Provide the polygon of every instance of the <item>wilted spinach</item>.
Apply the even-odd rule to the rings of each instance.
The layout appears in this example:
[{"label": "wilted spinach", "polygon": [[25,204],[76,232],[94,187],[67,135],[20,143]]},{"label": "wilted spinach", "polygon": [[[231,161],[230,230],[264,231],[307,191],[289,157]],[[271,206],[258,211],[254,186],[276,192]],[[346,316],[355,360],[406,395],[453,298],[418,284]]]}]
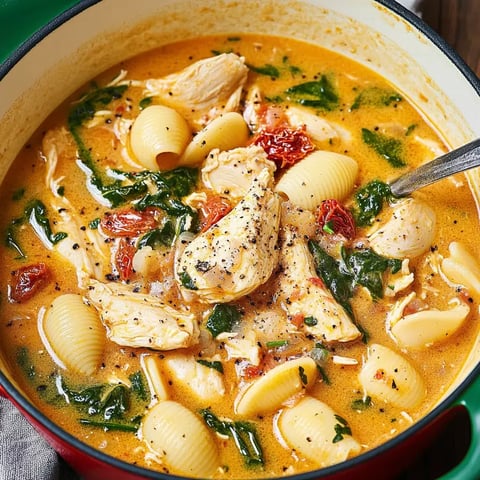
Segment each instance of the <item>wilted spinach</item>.
[{"label": "wilted spinach", "polygon": [[241,314],[235,306],[226,304],[216,304],[206,323],[206,327],[211,333],[214,338],[218,336],[220,333],[227,332],[231,332],[233,328],[240,320]]},{"label": "wilted spinach", "polygon": [[260,466],[264,464],[263,452],[253,424],[246,422],[240,422],[222,421],[208,408],[200,412],[206,424],[216,432],[223,435],[233,438],[236,446],[239,452],[244,459],[246,466]]},{"label": "wilted spinach", "polygon": [[355,223],[359,226],[369,226],[382,209],[385,202],[394,198],[389,186],[385,183],[379,180],[373,180],[358,190],[354,196],[357,206],[354,210]]},{"label": "wilted spinach", "polygon": [[356,97],[351,107],[352,110],[358,109],[362,106],[376,106],[374,107],[388,106],[394,103],[402,101],[402,97],[396,92],[392,90],[385,89],[377,87],[370,87],[362,90]]},{"label": "wilted spinach", "polygon": [[290,99],[302,105],[331,111],[338,107],[339,101],[339,97],[333,84],[327,75],[322,75],[319,80],[312,81],[296,85],[288,88],[285,92]]},{"label": "wilted spinach", "polygon": [[406,163],[403,158],[403,144],[401,140],[383,134],[366,128],[362,128],[362,138],[365,144],[372,148],[376,153],[388,161],[389,164],[393,167],[398,168],[406,166]]}]

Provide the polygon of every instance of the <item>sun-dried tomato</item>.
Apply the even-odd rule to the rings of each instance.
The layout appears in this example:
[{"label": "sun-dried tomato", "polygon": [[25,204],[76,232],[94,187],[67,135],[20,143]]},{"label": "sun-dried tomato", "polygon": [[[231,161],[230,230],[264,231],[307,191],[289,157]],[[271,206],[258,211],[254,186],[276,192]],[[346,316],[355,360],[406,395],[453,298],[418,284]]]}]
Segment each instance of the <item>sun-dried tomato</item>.
[{"label": "sun-dried tomato", "polygon": [[262,369],[258,366],[252,365],[247,365],[243,370],[243,377],[247,379],[251,379],[257,377],[262,373]]},{"label": "sun-dried tomato", "polygon": [[136,252],[136,249],[133,243],[126,238],[121,238],[119,242],[118,248],[115,255],[115,265],[118,272],[121,280],[125,281],[130,279],[134,271],[133,266],[133,258]]},{"label": "sun-dried tomato", "polygon": [[12,301],[20,303],[30,299],[47,283],[50,277],[50,272],[46,264],[40,262],[40,263],[24,266],[12,272],[12,281],[10,287],[9,296]]},{"label": "sun-dried tomato", "polygon": [[327,200],[324,200],[318,209],[317,218],[317,223],[321,232],[324,233],[331,233],[343,235],[347,239],[354,239],[356,230],[354,218],[351,212],[342,205],[336,199],[331,199]]},{"label": "sun-dried tomato", "polygon": [[306,316],[302,313],[295,313],[290,319],[290,323],[299,328],[303,325],[305,317]]},{"label": "sun-dried tomato", "polygon": [[232,210],[232,206],[227,198],[223,197],[219,195],[215,195],[209,197],[206,202],[202,205],[200,210],[201,212],[200,218],[201,232],[204,232],[226,215]]},{"label": "sun-dried tomato", "polygon": [[282,126],[271,129],[265,129],[260,131],[254,138],[252,143],[262,147],[265,151],[269,159],[273,161],[281,168],[287,167],[296,163],[305,157],[309,152],[313,151],[315,147],[307,134],[304,126],[293,128],[286,126]]},{"label": "sun-dried tomato", "polygon": [[158,223],[156,217],[157,210],[153,208],[148,208],[142,211],[138,211],[132,208],[131,208],[121,210],[107,213],[100,223],[102,230],[108,235],[115,237],[134,237],[151,230],[155,228]]}]

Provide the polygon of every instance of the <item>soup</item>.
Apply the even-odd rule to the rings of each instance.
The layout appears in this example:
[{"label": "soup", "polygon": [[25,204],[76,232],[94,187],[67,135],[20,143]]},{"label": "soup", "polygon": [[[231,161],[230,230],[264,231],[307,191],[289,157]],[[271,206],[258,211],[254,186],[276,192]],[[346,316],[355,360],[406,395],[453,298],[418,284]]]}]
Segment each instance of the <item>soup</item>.
[{"label": "soup", "polygon": [[260,478],[299,473],[335,464],[379,445],[409,427],[436,405],[464,362],[478,332],[478,219],[475,202],[463,176],[454,177],[403,198],[394,198],[387,185],[390,180],[448,150],[432,126],[395,87],[368,69],[328,50],[289,39],[256,35],[210,36],[172,44],[130,59],[98,77],[51,115],[21,151],[3,184],[1,222],[5,232],[1,335],[2,346],[21,385],[38,408],[68,432],[107,454],[149,469],[193,477]]}]

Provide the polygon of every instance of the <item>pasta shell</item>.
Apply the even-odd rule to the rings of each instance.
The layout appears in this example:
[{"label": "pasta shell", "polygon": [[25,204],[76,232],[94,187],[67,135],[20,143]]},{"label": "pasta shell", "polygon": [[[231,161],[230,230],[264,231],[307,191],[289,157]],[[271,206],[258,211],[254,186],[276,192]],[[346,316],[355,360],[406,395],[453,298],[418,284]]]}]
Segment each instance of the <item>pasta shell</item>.
[{"label": "pasta shell", "polygon": [[441,266],[443,272],[451,282],[462,285],[468,289],[471,293],[480,294],[480,267],[477,260],[466,248],[461,242],[452,242],[449,246],[450,257],[443,259]]},{"label": "pasta shell", "polygon": [[219,466],[219,458],[217,448],[209,430],[199,417],[178,402],[166,400],[157,404],[146,413],[142,425],[142,435],[149,448],[161,458],[163,463],[177,474],[193,477],[210,478]]},{"label": "pasta shell", "polygon": [[394,208],[391,217],[372,234],[369,238],[372,249],[377,253],[387,257],[400,259],[417,257],[428,250],[432,243],[435,233],[436,215],[430,206],[416,199],[409,198],[397,204]]},{"label": "pasta shell", "polygon": [[241,114],[234,112],[228,112],[216,118],[212,121],[202,130],[196,135],[187,147],[180,160],[178,165],[193,165],[201,163],[207,157],[211,150],[218,148],[221,151],[226,151],[234,148],[243,146],[247,143],[249,132],[247,125]]},{"label": "pasta shell", "polygon": [[104,346],[105,332],[98,315],[94,308],[84,303],[82,296],[75,294],[64,294],[55,299],[46,313],[43,322],[43,330],[50,347],[67,369],[80,374],[89,375],[93,374],[101,361]]},{"label": "pasta shell", "polygon": [[138,160],[142,166],[149,170],[169,169],[175,167],[180,156],[183,152],[191,138],[191,130],[184,118],[174,109],[160,105],[154,105],[146,108],[141,112],[135,120],[132,126],[130,136],[130,147],[134,155]]},{"label": "pasta shell", "polygon": [[360,452],[361,446],[351,435],[343,433],[337,438],[336,426],[345,427],[345,421],[334,412],[328,405],[313,397],[306,396],[297,403],[294,407],[285,409],[279,417],[278,422],[279,431],[289,446],[306,458],[322,467],[326,467],[343,461]]},{"label": "pasta shell", "polygon": [[377,344],[372,344],[369,349],[367,361],[364,364],[359,374],[359,379],[362,386],[367,394],[377,398],[401,408],[413,408],[422,402],[426,395],[426,388],[423,379],[411,364],[402,356],[387,347]]},{"label": "pasta shell", "polygon": [[238,399],[235,406],[236,411],[239,415],[248,416],[273,411],[277,409],[287,400],[294,395],[312,386],[316,380],[318,375],[318,371],[314,360],[309,357],[303,357],[298,359],[288,361],[270,370],[262,377],[251,384],[247,389]]},{"label": "pasta shell", "polygon": [[469,306],[463,302],[451,309],[446,311],[432,310],[426,310],[417,312],[403,317],[391,327],[391,332],[396,340],[402,347],[413,348],[418,348],[425,347],[445,339],[452,335],[462,324],[470,312]]},{"label": "pasta shell", "polygon": [[141,364],[147,379],[150,391],[152,394],[152,401],[163,401],[167,400],[169,396],[165,381],[161,369],[161,363],[159,357],[152,355],[143,355],[141,358]]},{"label": "pasta shell", "polygon": [[285,194],[291,202],[302,208],[313,210],[324,200],[333,198],[339,200],[345,198],[353,189],[358,170],[358,165],[351,157],[327,151],[315,151],[290,168],[280,179],[276,187],[276,191]]}]

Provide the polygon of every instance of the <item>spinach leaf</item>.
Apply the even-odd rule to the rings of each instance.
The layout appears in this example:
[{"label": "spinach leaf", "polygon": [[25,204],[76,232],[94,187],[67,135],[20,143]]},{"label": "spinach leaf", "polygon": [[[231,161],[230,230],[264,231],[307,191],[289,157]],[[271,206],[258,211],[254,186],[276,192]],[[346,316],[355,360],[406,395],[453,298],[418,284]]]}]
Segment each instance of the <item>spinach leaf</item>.
[{"label": "spinach leaf", "polygon": [[[57,377],[56,381],[58,393],[64,398],[67,403],[74,405],[81,411],[89,416],[89,418],[79,418],[80,423],[87,425],[100,427],[109,430],[137,431],[139,424],[138,419],[140,418],[138,415],[132,418],[126,418],[127,413],[131,413],[134,408],[131,401],[133,392],[141,401],[147,401],[149,397],[147,390],[140,372],[137,372],[130,377],[132,384],[131,390],[122,384],[102,384],[90,386],[79,390],[75,390],[67,386],[62,377]],[[143,406],[139,408],[143,411]]]},{"label": "spinach leaf", "polygon": [[231,332],[235,324],[237,324],[241,318],[241,314],[235,306],[226,304],[216,304],[213,309],[213,310],[206,323],[206,327],[215,339],[220,333],[227,332]]},{"label": "spinach leaf", "polygon": [[403,159],[403,145],[400,140],[362,127],[362,138],[365,144],[372,148],[376,153],[388,161],[389,164],[393,167],[398,168],[406,166],[406,163]]},{"label": "spinach leaf", "polygon": [[394,198],[388,185],[380,180],[373,180],[357,191],[354,196],[357,206],[354,212],[355,221],[358,226],[367,226],[371,225],[374,219],[380,212],[383,207],[384,202]]},{"label": "spinach leaf", "polygon": [[355,99],[351,107],[351,111],[359,108],[362,106],[377,106],[375,107],[388,106],[395,102],[399,102],[403,99],[398,93],[392,90],[385,89],[377,87],[370,87],[366,88],[359,93]]},{"label": "spinach leaf", "polygon": [[263,66],[256,67],[250,64],[247,64],[248,68],[252,71],[256,73],[274,78],[279,78],[280,76],[280,72],[278,68],[273,65],[269,64],[267,64]]},{"label": "spinach leaf", "polygon": [[28,203],[25,209],[25,217],[30,223],[39,236],[48,240],[53,245],[54,245],[68,236],[65,232],[60,232],[53,234],[47,214],[47,210],[44,204],[39,200],[33,200]]},{"label": "spinach leaf", "polygon": [[131,384],[132,393],[133,391],[139,399],[143,401],[147,401],[149,397],[148,389],[146,386],[146,380],[143,375],[141,371],[133,372],[129,377]]},{"label": "spinach leaf", "polygon": [[352,401],[351,405],[351,409],[359,411],[363,411],[367,409],[372,406],[372,401],[370,396],[366,396],[365,398],[357,399]]},{"label": "spinach leaf", "polygon": [[45,206],[39,199],[35,199],[28,202],[24,210],[23,216],[12,220],[7,228],[5,244],[10,248],[16,250],[19,255],[19,258],[26,258],[26,255],[21,246],[17,238],[17,228],[29,222],[36,233],[40,238],[48,242],[53,246],[63,239],[67,237],[67,233],[63,232],[57,232],[55,235],[52,231]]},{"label": "spinach leaf", "polygon": [[172,246],[176,235],[175,227],[172,221],[167,217],[166,218],[162,227],[150,231],[141,237],[138,243],[138,250],[146,246],[150,246],[154,249],[160,246]]},{"label": "spinach leaf", "polygon": [[128,87],[127,85],[120,85],[116,86],[109,86],[101,88],[96,88],[87,93],[71,110],[68,117],[68,125],[70,130],[74,131],[81,127],[84,123],[92,118],[97,110],[99,106],[106,106],[114,100],[122,97]]},{"label": "spinach leaf", "polygon": [[287,346],[289,344],[288,340],[276,340],[272,341],[267,341],[266,343],[266,347],[270,349],[277,348],[279,348]]},{"label": "spinach leaf", "polygon": [[369,249],[349,252],[342,247],[341,252],[344,265],[344,270],[350,274],[355,284],[363,286],[368,289],[374,300],[378,299],[383,297],[383,275],[389,268],[393,274],[397,272],[401,269],[401,260],[386,258],[376,254],[373,250]]},{"label": "spinach leaf", "polygon": [[198,363],[209,368],[212,368],[223,374],[224,372],[222,363],[219,361],[209,361],[201,359],[197,359],[197,363]]},{"label": "spinach leaf", "polygon": [[152,104],[153,98],[154,97],[145,97],[141,99],[139,103],[139,108],[142,110],[146,108],[150,105]]},{"label": "spinach leaf", "polygon": [[21,368],[27,376],[28,378],[32,379],[36,376],[36,372],[35,367],[30,357],[27,347],[20,347],[16,353],[16,359],[17,363]]},{"label": "spinach leaf", "polygon": [[354,318],[353,310],[349,301],[353,296],[355,283],[351,275],[343,273],[340,268],[340,264],[332,257],[316,242],[310,240],[308,244],[309,249],[313,256],[315,261],[316,271],[319,276],[327,287],[331,292],[335,299],[344,309],[351,318]]},{"label": "spinach leaf", "polygon": [[383,297],[383,273],[389,269],[395,274],[401,267],[401,261],[396,259],[389,259],[381,256],[369,249],[359,250],[348,250],[342,247],[341,252],[341,260],[337,261],[332,257],[317,243],[310,239],[308,246],[314,258],[316,272],[330,291],[337,302],[341,305],[360,331],[364,342],[368,342],[368,334],[355,318],[351,303],[356,287],[360,285],[367,288],[374,300],[378,299]]},{"label": "spinach leaf", "polygon": [[332,443],[336,443],[343,440],[344,439],[344,435],[352,435],[352,433],[351,429],[348,424],[347,421],[340,416],[339,415],[335,415],[335,419],[339,422],[334,425],[334,429],[336,434],[332,441]]},{"label": "spinach leaf", "polygon": [[183,271],[179,273],[179,278],[182,285],[186,288],[190,290],[197,290],[198,288],[193,280],[187,272]]},{"label": "spinach leaf", "polygon": [[260,466],[264,464],[263,452],[253,424],[246,422],[240,422],[222,421],[208,408],[200,412],[207,425],[219,434],[233,438],[236,446],[240,454],[244,459],[246,466]]},{"label": "spinach leaf", "polygon": [[22,259],[26,258],[26,254],[21,246],[16,234],[16,224],[14,219],[8,227],[6,231],[5,241],[5,245],[10,248],[16,251],[18,255],[17,259]]},{"label": "spinach leaf", "polygon": [[83,425],[96,427],[101,428],[106,431],[117,431],[130,432],[134,433],[138,431],[139,425],[138,424],[128,423],[123,423],[104,421],[95,421],[90,419],[80,418],[79,423]]},{"label": "spinach leaf", "polygon": [[287,89],[285,92],[291,100],[303,105],[327,110],[330,111],[338,107],[339,101],[339,97],[333,84],[326,75],[322,75],[319,80],[312,81],[293,86]]}]

